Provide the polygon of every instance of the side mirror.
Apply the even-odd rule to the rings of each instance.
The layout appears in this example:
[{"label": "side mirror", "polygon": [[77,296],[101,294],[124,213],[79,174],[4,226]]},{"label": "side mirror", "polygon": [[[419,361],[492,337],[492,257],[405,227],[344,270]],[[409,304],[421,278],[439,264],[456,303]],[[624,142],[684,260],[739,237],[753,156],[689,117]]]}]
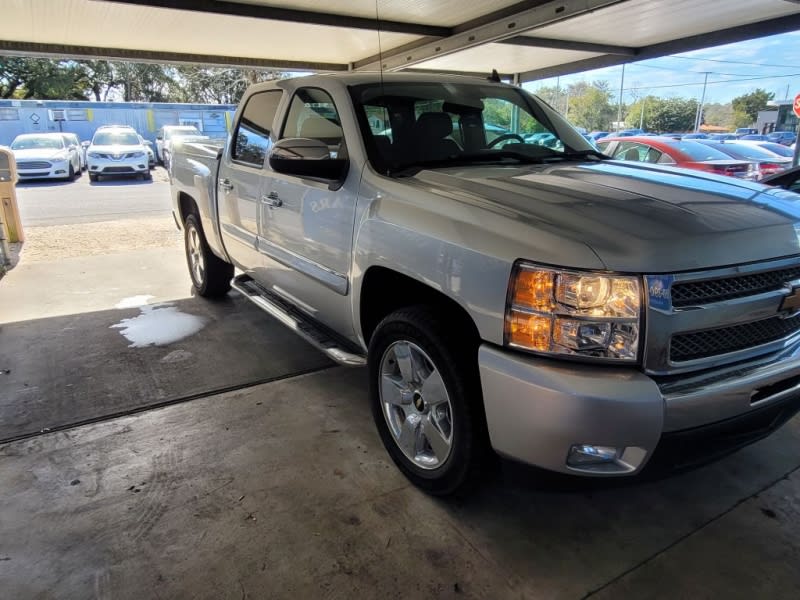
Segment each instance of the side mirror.
[{"label": "side mirror", "polygon": [[160,135],[156,137],[156,140],[161,141],[163,141],[163,136],[160,136]]},{"label": "side mirror", "polygon": [[331,158],[328,146],[323,141],[305,138],[286,138],[275,143],[269,154],[269,166],[277,172],[301,177],[331,181],[342,181],[346,176],[349,166],[349,160],[345,158]]}]

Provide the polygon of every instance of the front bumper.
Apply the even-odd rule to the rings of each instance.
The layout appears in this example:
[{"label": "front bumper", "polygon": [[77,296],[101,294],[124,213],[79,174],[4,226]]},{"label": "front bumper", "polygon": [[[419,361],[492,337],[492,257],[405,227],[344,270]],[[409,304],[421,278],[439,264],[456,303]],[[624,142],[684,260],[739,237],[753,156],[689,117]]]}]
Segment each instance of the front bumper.
[{"label": "front bumper", "polygon": [[[487,422],[492,446],[501,455],[549,470],[566,473],[596,476],[630,475],[640,472],[657,451],[662,463],[675,440],[685,439],[688,431],[694,441],[693,463],[708,460],[765,436],[800,411],[800,348],[763,358],[748,365],[665,381],[657,381],[635,369],[551,360],[506,351],[485,343],[479,350],[479,364]],[[615,463],[600,466],[567,464],[572,449],[584,445],[619,449]],[[719,431],[732,433],[718,436]]]},{"label": "front bumper", "polygon": [[89,160],[89,172],[94,174],[107,176],[116,175],[136,175],[149,172],[148,158],[145,156],[132,159],[118,160],[91,158]]},{"label": "front bumper", "polygon": [[[69,172],[69,161],[49,161],[49,165],[44,168],[17,168],[17,175],[20,180],[31,179],[62,179],[68,176]],[[43,162],[43,166],[48,163]]]}]

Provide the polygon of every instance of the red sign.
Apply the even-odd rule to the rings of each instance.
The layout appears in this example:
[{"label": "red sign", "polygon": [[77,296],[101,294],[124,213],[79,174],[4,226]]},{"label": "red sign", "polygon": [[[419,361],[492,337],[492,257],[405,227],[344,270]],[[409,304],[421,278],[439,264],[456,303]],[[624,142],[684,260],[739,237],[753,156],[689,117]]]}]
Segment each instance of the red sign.
[{"label": "red sign", "polygon": [[800,94],[797,94],[794,99],[793,105],[793,109],[794,113],[797,117],[800,117]]}]

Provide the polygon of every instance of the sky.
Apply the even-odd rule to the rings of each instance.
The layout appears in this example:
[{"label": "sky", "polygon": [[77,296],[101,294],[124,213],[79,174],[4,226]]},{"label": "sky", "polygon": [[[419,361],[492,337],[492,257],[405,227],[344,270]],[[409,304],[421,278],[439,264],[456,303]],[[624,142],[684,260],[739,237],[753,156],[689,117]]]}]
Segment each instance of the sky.
[{"label": "sky", "polygon": [[[705,103],[726,103],[759,87],[775,94],[776,101],[787,97],[792,98],[800,92],[800,31],[788,33],[628,64],[625,68],[623,101],[628,102],[647,95],[701,99],[705,72],[709,72]],[[622,67],[616,66],[560,77],[558,82],[560,86],[579,81],[607,80],[617,96],[620,88]],[[557,82],[555,78],[525,84],[525,88],[533,91],[543,86],[555,86]]]}]

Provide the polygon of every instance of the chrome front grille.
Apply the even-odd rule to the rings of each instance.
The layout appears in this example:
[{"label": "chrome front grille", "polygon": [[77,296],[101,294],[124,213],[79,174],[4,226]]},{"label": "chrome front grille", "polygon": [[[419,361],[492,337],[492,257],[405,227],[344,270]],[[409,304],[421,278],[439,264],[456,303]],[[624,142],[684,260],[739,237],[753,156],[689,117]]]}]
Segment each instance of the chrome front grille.
[{"label": "chrome front grille", "polygon": [[27,170],[32,169],[50,169],[52,165],[50,162],[44,161],[27,161],[23,160],[16,163],[17,169]]},{"label": "chrome front grille", "polygon": [[643,362],[646,371],[655,375],[670,375],[715,367],[748,360],[800,344],[800,256],[771,261],[669,275],[647,275],[646,282],[648,305]]},{"label": "chrome front grille", "polygon": [[787,282],[800,278],[800,265],[790,268],[704,281],[680,283],[672,284],[672,305],[677,308],[738,298],[783,288]]},{"label": "chrome front grille", "polygon": [[789,318],[784,318],[777,316],[753,322],[726,327],[672,336],[670,348],[670,361],[677,362],[695,360],[755,347],[779,340],[800,330],[800,315]]}]

